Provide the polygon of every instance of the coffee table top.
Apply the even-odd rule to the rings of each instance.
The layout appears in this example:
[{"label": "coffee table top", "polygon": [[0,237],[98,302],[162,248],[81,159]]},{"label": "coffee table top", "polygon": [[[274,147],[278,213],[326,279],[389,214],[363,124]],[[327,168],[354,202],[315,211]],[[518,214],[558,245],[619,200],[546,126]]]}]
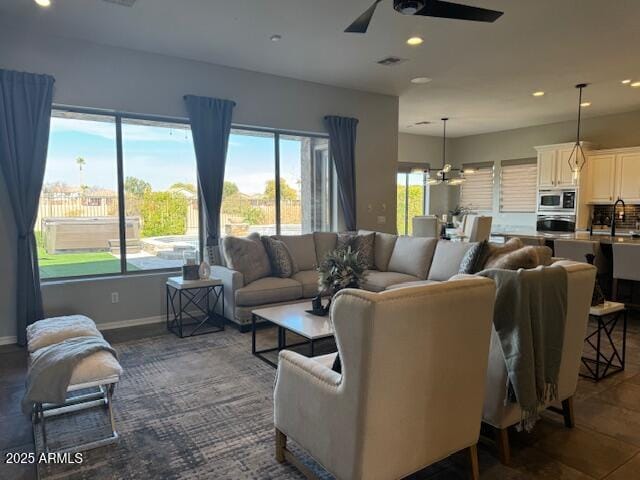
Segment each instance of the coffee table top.
[{"label": "coffee table top", "polygon": [[311,301],[297,303],[257,309],[251,312],[258,317],[259,317],[293,332],[306,338],[312,340],[329,337],[334,335],[333,326],[328,315],[323,317],[313,315],[304,311],[311,308]]}]

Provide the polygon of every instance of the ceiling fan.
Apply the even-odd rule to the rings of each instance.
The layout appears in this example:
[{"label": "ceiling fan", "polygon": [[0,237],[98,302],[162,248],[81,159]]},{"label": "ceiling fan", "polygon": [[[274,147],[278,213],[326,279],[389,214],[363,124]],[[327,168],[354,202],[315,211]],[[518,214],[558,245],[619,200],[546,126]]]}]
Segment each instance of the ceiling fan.
[{"label": "ceiling fan", "polygon": [[[404,15],[410,15],[425,16],[484,22],[493,22],[503,15],[503,12],[476,7],[439,0],[393,0],[393,6],[396,11]],[[345,31],[351,33],[366,33],[370,22],[378,5],[383,0],[376,0],[373,5],[355,20]]]}]

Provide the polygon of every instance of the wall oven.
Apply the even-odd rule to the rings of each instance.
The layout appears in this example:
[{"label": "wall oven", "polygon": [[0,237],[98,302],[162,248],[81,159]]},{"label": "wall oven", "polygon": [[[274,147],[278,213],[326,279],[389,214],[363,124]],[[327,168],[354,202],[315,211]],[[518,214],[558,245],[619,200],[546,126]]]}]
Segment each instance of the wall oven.
[{"label": "wall oven", "polygon": [[538,200],[537,209],[539,213],[543,213],[552,212],[558,214],[571,215],[576,213],[576,190],[540,190],[538,193]]},{"label": "wall oven", "polygon": [[576,215],[561,215],[553,214],[549,215],[539,214],[537,218],[536,230],[543,232],[574,232],[576,228]]}]

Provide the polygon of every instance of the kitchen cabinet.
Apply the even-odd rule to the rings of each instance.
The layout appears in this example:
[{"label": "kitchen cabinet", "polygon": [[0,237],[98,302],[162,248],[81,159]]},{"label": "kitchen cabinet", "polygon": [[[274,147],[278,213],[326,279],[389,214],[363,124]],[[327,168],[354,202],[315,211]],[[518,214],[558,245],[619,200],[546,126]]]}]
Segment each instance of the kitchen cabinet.
[{"label": "kitchen cabinet", "polygon": [[589,179],[588,183],[590,192],[589,201],[594,202],[610,203],[614,200],[615,190],[615,166],[616,158],[615,154],[596,154],[587,156]]},{"label": "kitchen cabinet", "polygon": [[611,203],[620,198],[631,204],[640,204],[640,147],[594,151],[587,154],[588,181],[587,198],[587,203]]},{"label": "kitchen cabinet", "polygon": [[[538,189],[573,188],[577,187],[578,175],[574,174],[569,163],[570,157],[572,160],[571,164],[575,164],[575,155],[579,155],[581,163],[584,159],[580,151],[573,152],[575,143],[567,143],[561,144],[535,147],[538,153]],[[582,141],[581,146],[585,152],[592,148],[591,144]]]},{"label": "kitchen cabinet", "polygon": [[629,203],[640,203],[640,151],[636,152],[624,153],[618,156],[618,176],[617,180],[618,186],[618,196]]}]

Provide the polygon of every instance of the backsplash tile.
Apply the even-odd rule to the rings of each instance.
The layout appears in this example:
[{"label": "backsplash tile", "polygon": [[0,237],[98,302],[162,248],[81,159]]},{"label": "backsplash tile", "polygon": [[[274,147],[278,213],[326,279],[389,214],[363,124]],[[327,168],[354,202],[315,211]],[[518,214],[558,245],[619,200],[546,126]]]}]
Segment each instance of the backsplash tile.
[{"label": "backsplash tile", "polygon": [[[625,220],[623,221],[617,220],[616,228],[621,229],[637,229],[637,223],[640,222],[640,205],[625,205]],[[594,227],[601,225],[608,227],[611,223],[611,219],[613,211],[613,206],[609,205],[593,205],[593,221]],[[619,205],[616,210],[619,213],[623,207]]]}]

